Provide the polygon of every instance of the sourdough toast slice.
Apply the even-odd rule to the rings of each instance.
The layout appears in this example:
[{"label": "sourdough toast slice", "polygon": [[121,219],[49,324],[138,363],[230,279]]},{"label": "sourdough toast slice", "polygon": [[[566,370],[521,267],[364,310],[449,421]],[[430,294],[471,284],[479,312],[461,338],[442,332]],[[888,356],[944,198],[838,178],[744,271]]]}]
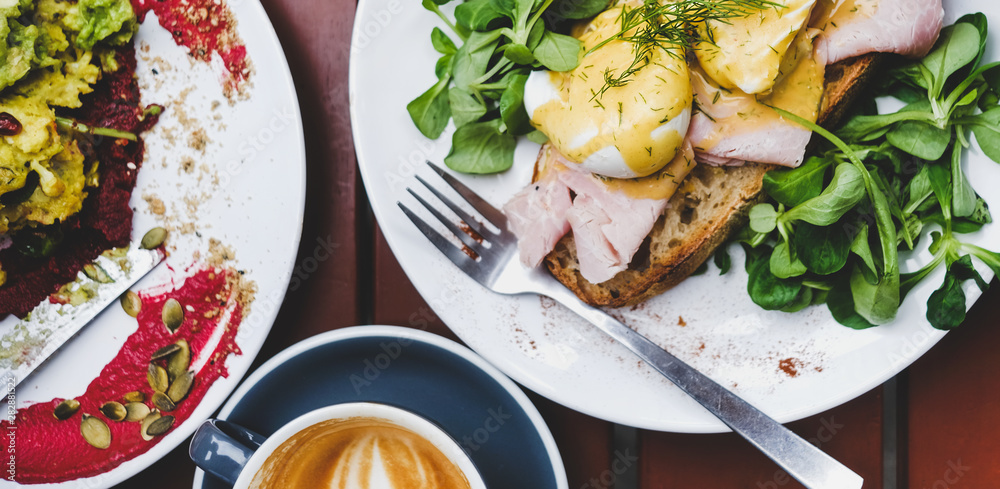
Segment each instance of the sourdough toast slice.
[{"label": "sourdough toast slice", "polygon": [[[678,284],[692,273],[723,243],[736,231],[745,225],[749,209],[763,199],[762,180],[766,172],[777,167],[769,164],[750,163],[737,167],[716,167],[698,164],[688,176],[681,188],[670,200],[666,211],[660,217],[627,268],[610,280],[599,284],[590,283],[581,275],[572,232],[563,237],[543,261],[553,276],[587,303],[596,306],[619,307],[637,304]],[[827,67],[824,96],[821,105],[819,124],[830,127],[841,118],[881,63],[882,54],[870,54],[842,61]],[[546,151],[544,146],[536,163],[536,177]]]}]

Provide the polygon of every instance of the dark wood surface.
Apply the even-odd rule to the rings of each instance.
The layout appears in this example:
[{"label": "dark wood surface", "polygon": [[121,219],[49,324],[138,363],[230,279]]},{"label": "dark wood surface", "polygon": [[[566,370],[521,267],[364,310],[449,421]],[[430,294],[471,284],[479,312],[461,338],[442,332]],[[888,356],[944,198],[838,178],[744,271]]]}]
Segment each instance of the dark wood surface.
[{"label": "dark wood surface", "polygon": [[[348,115],[347,74],[350,32],[356,6],[354,0],[262,0],[291,65],[305,124],[308,165],[307,205],[300,257],[312,256],[319,240],[328,239],[337,244],[337,253],[311,273],[301,275],[300,285],[290,292],[254,367],[295,342],[324,331],[361,324],[389,324],[414,327],[455,338],[412,288],[372,221],[356,166]],[[965,325],[952,333],[894,381],[830,411],[790,424],[791,428],[860,473],[869,488],[1000,488],[1000,428],[996,419],[1000,409],[1000,357],[996,354],[1000,331],[997,326],[998,292],[995,287],[976,304]],[[626,489],[709,488],[779,489],[802,487],[735,435],[686,435],[617,429],[611,424],[573,411],[531,394],[559,444],[572,489]],[[162,460],[118,487],[126,488],[189,488],[194,471],[183,444]]]}]

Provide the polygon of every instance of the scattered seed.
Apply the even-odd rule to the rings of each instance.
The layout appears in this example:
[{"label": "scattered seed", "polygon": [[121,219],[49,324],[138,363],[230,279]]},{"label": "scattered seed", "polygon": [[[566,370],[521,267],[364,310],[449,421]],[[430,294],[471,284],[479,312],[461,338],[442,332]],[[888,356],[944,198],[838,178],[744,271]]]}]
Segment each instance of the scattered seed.
[{"label": "scattered seed", "polygon": [[151,413],[150,408],[142,402],[131,402],[124,406],[127,413],[124,420],[128,422],[132,422],[141,421]]},{"label": "scattered seed", "polygon": [[175,299],[171,298],[164,303],[162,311],[162,319],[164,324],[169,331],[173,333],[180,327],[184,320],[184,310],[180,303]]},{"label": "scattered seed", "polygon": [[140,428],[140,434],[144,440],[149,441],[153,439],[152,435],[148,433],[148,429],[152,423],[156,421],[162,417],[159,411],[154,409],[142,420]]},{"label": "scattered seed", "polygon": [[69,418],[79,410],[80,404],[76,399],[66,399],[54,408],[53,414],[56,419],[61,420],[65,420]]},{"label": "scattered seed", "polygon": [[99,265],[91,263],[87,263],[83,268],[84,274],[90,279],[100,283],[113,283],[114,281],[105,269]]},{"label": "scattered seed", "polygon": [[165,358],[181,350],[181,348],[178,344],[174,343],[165,346],[157,350],[152,354],[151,359],[153,361]]},{"label": "scattered seed", "polygon": [[145,401],[145,396],[142,392],[138,391],[133,391],[128,393],[123,396],[123,400],[127,403],[141,403]]},{"label": "scattered seed", "polygon": [[120,403],[114,401],[110,401],[101,406],[100,411],[109,419],[113,421],[120,421],[126,418],[127,412],[125,406]]},{"label": "scattered seed", "polygon": [[188,371],[183,374],[178,376],[171,384],[167,392],[166,393],[173,402],[178,403],[184,399],[188,394],[193,384],[194,378],[195,376],[194,371]]},{"label": "scattered seed", "polygon": [[126,313],[133,318],[137,317],[142,307],[142,299],[134,292],[130,290],[121,296],[120,301],[123,308]]},{"label": "scattered seed", "polygon": [[167,370],[171,382],[179,378],[187,372],[190,366],[191,352],[189,344],[186,340],[180,339],[175,343],[180,349],[169,357],[167,363]]},{"label": "scattered seed", "polygon": [[81,433],[84,439],[91,445],[99,449],[106,449],[110,446],[111,440],[111,432],[109,426],[97,417],[84,414],[81,423]]},{"label": "scattered seed", "polygon": [[174,416],[167,415],[169,416],[163,416],[155,420],[147,427],[146,431],[147,435],[154,436],[158,436],[167,432],[172,426],[175,420]]},{"label": "scattered seed", "polygon": [[147,376],[148,383],[155,392],[165,392],[169,386],[169,382],[166,370],[158,365],[152,363],[148,365]]},{"label": "scattered seed", "polygon": [[176,409],[176,405],[167,395],[162,392],[154,392],[152,399],[153,405],[158,409],[163,412],[168,412],[172,411]]},{"label": "scattered seed", "polygon": [[157,248],[163,244],[167,236],[167,231],[161,227],[155,227],[157,228],[150,229],[144,236],[141,241],[140,245],[142,249],[150,250]]}]

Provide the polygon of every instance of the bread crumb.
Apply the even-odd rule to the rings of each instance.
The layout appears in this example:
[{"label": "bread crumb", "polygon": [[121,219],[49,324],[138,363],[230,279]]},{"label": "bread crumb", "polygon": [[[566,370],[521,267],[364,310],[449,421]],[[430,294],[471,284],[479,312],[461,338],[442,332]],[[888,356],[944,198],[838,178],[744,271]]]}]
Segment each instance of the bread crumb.
[{"label": "bread crumb", "polygon": [[143,198],[149,206],[151,212],[157,216],[161,216],[165,215],[166,211],[166,207],[163,201],[158,197],[154,195],[145,194]]}]

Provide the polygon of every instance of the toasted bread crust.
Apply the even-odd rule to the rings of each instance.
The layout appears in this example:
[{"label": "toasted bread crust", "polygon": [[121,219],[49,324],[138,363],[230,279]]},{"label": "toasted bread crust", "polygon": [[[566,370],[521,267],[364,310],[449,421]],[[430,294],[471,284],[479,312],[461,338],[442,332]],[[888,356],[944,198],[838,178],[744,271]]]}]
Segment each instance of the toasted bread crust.
[{"label": "toasted bread crust", "polygon": [[[715,167],[698,164],[687,178],[683,187],[670,199],[667,209],[657,222],[626,270],[600,285],[591,283],[581,276],[572,232],[563,237],[543,261],[553,276],[583,300],[593,306],[620,307],[637,304],[663,292],[687,278],[733,234],[745,225],[749,209],[764,198],[762,180],[766,172],[777,167],[769,164],[750,163],[737,167]],[[870,54],[846,60],[827,67],[824,93],[818,123],[828,127],[834,125],[845,113],[880,64],[883,54]],[[543,147],[538,160],[546,153]]]}]

